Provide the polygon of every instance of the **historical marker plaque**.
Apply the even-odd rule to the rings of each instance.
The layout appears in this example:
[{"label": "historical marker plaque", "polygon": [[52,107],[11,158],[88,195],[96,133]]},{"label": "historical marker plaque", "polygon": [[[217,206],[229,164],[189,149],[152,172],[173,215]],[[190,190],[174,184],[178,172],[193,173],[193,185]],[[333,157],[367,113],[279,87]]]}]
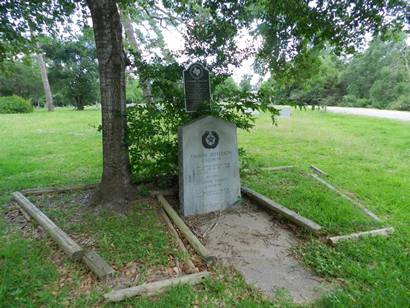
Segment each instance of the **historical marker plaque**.
[{"label": "historical marker plaque", "polygon": [[199,110],[203,111],[210,110],[210,103],[211,97],[209,75],[209,71],[205,68],[199,63],[195,63],[190,65],[188,69],[184,71],[183,75],[184,77],[185,103],[187,113],[188,112],[194,112]]}]

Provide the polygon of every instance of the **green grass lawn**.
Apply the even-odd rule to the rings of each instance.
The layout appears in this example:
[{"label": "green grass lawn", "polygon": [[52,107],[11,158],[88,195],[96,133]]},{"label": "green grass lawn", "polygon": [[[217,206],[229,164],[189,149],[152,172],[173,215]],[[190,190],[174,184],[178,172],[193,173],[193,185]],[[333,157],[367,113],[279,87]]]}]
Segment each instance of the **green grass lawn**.
[{"label": "green grass lawn", "polygon": [[280,171],[274,172],[261,170],[255,173],[243,176],[242,180],[246,185],[303,216],[309,218],[322,226],[322,233],[333,235],[341,235],[361,231],[366,231],[382,227],[382,223],[376,222],[366,215],[349,201],[339,196],[310,177],[307,171],[295,168],[285,171]]},{"label": "green grass lawn", "polygon": [[[315,303],[315,306],[409,307],[410,303],[410,258],[409,254],[410,222],[410,124],[386,120],[330,114],[314,111],[296,111],[291,119],[280,119],[277,127],[272,126],[268,116],[262,115],[257,121],[256,128],[250,132],[239,132],[239,143],[254,157],[253,166],[294,165],[303,170],[312,163],[330,174],[329,181],[341,188],[353,193],[383,220],[383,224],[395,227],[396,231],[390,238],[376,238],[341,244],[333,249],[308,236],[305,243],[295,249],[295,254],[306,264],[322,276],[337,280],[341,285],[334,293]],[[101,136],[95,128],[100,122],[100,112],[92,109],[81,112],[58,108],[54,113],[39,111],[24,115],[0,115],[0,199],[1,205],[9,200],[11,192],[24,188],[97,182],[101,172]],[[68,289],[57,297],[53,295],[60,275],[50,259],[46,242],[24,239],[18,234],[8,232],[6,223],[0,218],[0,306],[57,306],[70,293]],[[373,227],[371,222],[357,213],[353,206],[296,173],[264,173],[260,176],[243,179],[253,188],[321,223],[328,232],[336,234]],[[213,306],[222,302],[229,306],[270,306],[276,303],[264,300],[251,289],[247,288],[240,277],[224,272],[220,272],[198,289],[187,286],[174,288],[159,298],[150,299],[144,298],[129,302],[141,306],[173,306],[204,305]],[[76,306],[88,306],[98,301],[101,295],[97,292],[76,300]]]},{"label": "green grass lawn", "polygon": [[101,122],[101,113],[93,109],[78,112],[68,109],[58,109],[53,114],[45,111],[37,111],[31,114],[0,115],[0,193],[7,193],[13,190],[34,187],[61,185],[75,183],[96,183],[101,173],[102,156],[101,141],[101,135],[96,128]]}]

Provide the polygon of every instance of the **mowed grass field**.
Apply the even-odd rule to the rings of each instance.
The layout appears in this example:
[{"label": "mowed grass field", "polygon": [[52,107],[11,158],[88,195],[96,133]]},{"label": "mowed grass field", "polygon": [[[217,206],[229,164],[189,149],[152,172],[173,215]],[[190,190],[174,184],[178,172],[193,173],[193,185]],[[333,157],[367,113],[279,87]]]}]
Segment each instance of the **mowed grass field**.
[{"label": "mowed grass field", "polygon": [[[252,132],[239,132],[239,144],[253,157],[252,166],[294,165],[305,171],[311,163],[326,171],[331,182],[342,189],[352,193],[383,220],[383,225],[393,226],[396,231],[391,237],[366,239],[356,242],[347,242],[332,248],[307,235],[303,244],[295,248],[294,253],[305,264],[322,276],[337,283],[336,291],[311,305],[333,307],[357,306],[362,307],[409,307],[410,301],[410,123],[378,119],[330,114],[317,111],[295,111],[290,119],[279,119],[278,126],[272,126],[268,115],[260,115]],[[101,173],[101,137],[96,128],[100,122],[100,111],[92,109],[80,112],[58,108],[54,113],[39,111],[25,115],[0,115],[0,204],[6,203],[13,191],[31,187],[56,186],[97,182]],[[1,214],[0,226],[0,306],[57,306],[69,297],[70,289],[56,297],[54,285],[58,286],[59,276],[44,242],[22,238],[18,233],[11,233]],[[242,179],[253,188],[321,223],[330,235],[376,227],[347,203],[308,179],[293,173],[263,173],[256,176],[247,176]],[[218,275],[197,289],[187,286],[174,288],[159,298],[136,300],[128,303],[141,306],[191,306],[195,304],[213,306],[222,305],[251,307],[285,305],[283,301],[268,301],[249,291],[240,279],[223,279]],[[97,292],[69,304],[79,306],[88,306],[99,301],[101,295]]]}]

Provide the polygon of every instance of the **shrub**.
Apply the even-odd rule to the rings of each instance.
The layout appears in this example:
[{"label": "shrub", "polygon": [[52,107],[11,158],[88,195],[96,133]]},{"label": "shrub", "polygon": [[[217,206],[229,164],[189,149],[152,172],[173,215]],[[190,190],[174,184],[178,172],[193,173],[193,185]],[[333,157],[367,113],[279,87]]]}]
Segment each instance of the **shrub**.
[{"label": "shrub", "polygon": [[129,78],[127,82],[126,89],[126,100],[127,104],[134,104],[142,102],[143,98],[143,92],[140,85],[139,84],[138,80],[133,79]]},{"label": "shrub", "polygon": [[352,95],[345,95],[339,105],[343,106],[352,107],[370,107],[372,104],[373,103],[369,100],[365,98],[357,98],[356,96]]},{"label": "shrub", "polygon": [[19,96],[14,95],[12,96],[8,96],[0,97],[0,113],[28,113],[33,112],[33,107],[29,101]]},{"label": "shrub", "polygon": [[[226,91],[226,76],[212,76],[211,85],[214,90],[213,94],[212,111],[204,112],[186,113],[184,107],[184,94],[181,79],[183,68],[177,64],[164,65],[155,65],[144,67],[142,72],[151,82],[152,102],[138,102],[127,108],[128,136],[128,142],[132,173],[136,182],[157,178],[161,179],[177,174],[178,160],[177,133],[178,127],[202,115],[209,114],[229,121],[236,124],[239,129],[251,129],[254,119],[251,111],[255,110],[266,111],[276,114],[276,109],[266,104],[260,103],[257,95],[248,92],[238,91]],[[245,157],[242,150],[242,162]],[[223,87],[223,92],[218,88]]]},{"label": "shrub", "polygon": [[399,97],[393,102],[389,105],[389,109],[392,109],[404,111],[410,111],[410,97],[407,95],[403,95]]}]

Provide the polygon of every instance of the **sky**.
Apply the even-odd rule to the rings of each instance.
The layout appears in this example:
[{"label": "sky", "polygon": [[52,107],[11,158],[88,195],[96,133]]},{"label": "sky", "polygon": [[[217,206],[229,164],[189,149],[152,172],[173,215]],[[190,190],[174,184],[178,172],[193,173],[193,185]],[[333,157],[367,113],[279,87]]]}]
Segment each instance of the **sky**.
[{"label": "sky", "polygon": [[[252,75],[253,77],[251,81],[252,85],[257,84],[261,77],[265,80],[268,76],[261,76],[255,73],[252,67],[254,60],[253,56],[243,61],[239,68],[234,68],[232,77],[238,85],[242,79],[244,75]],[[163,30],[164,39],[167,46],[171,51],[180,51],[184,49],[184,39],[181,34],[177,31],[171,28],[168,28]],[[243,48],[251,44],[259,44],[247,33],[241,33],[238,39],[238,46]]]},{"label": "sky", "polygon": [[[242,79],[244,75],[251,75],[252,77],[251,81],[252,85],[256,85],[260,80],[267,80],[270,76],[269,74],[262,76],[254,72],[253,67],[252,68],[255,58],[251,57],[242,62],[240,68],[234,68],[232,77],[238,85]],[[184,49],[184,38],[179,32],[172,28],[163,29],[164,40],[167,46],[171,51],[180,51]],[[238,42],[238,46],[242,49],[251,44],[256,47],[260,46],[261,42],[254,38],[249,35],[249,32],[243,32],[239,34]],[[369,33],[365,35],[363,49],[367,49],[368,45],[372,39],[372,35]],[[407,45],[410,46],[410,36],[408,36]]]},{"label": "sky", "polygon": [[[232,77],[238,85],[242,79],[244,75],[252,75],[251,84],[256,86],[261,80],[266,80],[270,77],[269,73],[263,76],[256,73],[253,68],[253,64],[255,59],[254,57],[250,57],[243,61],[239,68],[233,67],[232,72]],[[176,52],[184,50],[184,46],[185,42],[181,32],[183,32],[183,29],[179,29],[179,31],[173,27],[168,26],[167,28],[161,28],[165,43],[170,51]],[[261,40],[251,36],[247,30],[242,30],[238,36],[237,42],[239,48],[245,48],[251,45],[257,49],[261,44]],[[367,34],[362,48],[366,49],[368,45],[372,38],[372,34]],[[146,32],[147,28],[143,28],[139,27],[139,31]],[[410,47],[410,37],[409,35],[407,43]],[[182,63],[186,58],[184,59],[180,59]],[[89,23],[91,26],[91,21],[89,18]],[[157,51],[160,53],[162,51]]]}]

